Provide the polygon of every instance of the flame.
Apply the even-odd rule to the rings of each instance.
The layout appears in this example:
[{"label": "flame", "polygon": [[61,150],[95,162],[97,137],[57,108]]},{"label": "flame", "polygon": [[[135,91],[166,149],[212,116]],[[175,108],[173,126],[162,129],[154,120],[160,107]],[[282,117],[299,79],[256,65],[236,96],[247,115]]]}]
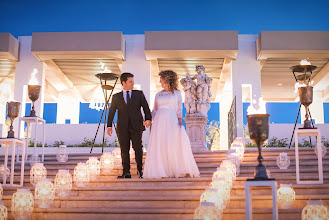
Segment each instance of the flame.
[{"label": "flame", "polygon": [[249,107],[248,106],[247,113],[248,115],[255,114],[267,114],[266,111],[266,101],[264,101],[262,97],[260,97],[258,103],[258,107],[259,107],[258,109],[253,106],[253,105],[257,103],[256,99],[255,101],[254,99]]},{"label": "flame", "polygon": [[109,68],[108,70],[108,66],[107,68],[103,62],[100,62],[101,66],[101,69],[104,71],[101,73],[111,73],[112,72]]},{"label": "flame", "polygon": [[34,68],[32,73],[31,76],[31,77],[29,81],[28,85],[38,85],[38,81],[36,77],[36,75],[38,72],[39,71],[35,68]]},{"label": "flame", "polygon": [[304,59],[300,61],[300,65],[311,65],[311,63],[305,59]]},{"label": "flame", "polygon": [[294,93],[297,93],[298,92],[298,88],[301,87],[303,87],[312,86],[314,82],[313,80],[309,83],[309,85],[304,84],[306,83],[302,83],[296,82],[295,85]]},{"label": "flame", "polygon": [[3,103],[14,101],[14,96],[10,85],[6,83],[1,83],[0,86],[0,104],[5,104]]}]

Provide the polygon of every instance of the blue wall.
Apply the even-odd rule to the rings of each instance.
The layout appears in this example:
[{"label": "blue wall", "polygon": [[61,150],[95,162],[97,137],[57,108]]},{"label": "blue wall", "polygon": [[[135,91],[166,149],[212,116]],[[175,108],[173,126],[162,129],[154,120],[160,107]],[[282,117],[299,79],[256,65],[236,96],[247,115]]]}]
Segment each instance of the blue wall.
[{"label": "blue wall", "polygon": [[125,34],[142,34],[146,31],[209,30],[237,30],[241,34],[258,34],[261,30],[282,31],[287,30],[291,31],[298,30],[318,31],[329,30],[329,1],[325,0],[300,1],[292,0],[275,0],[270,1],[260,0],[249,1],[245,0],[224,1],[216,0],[205,1],[193,0],[169,0],[163,1],[145,0],[141,1],[131,0],[120,1],[116,0],[58,0],[54,1],[36,0],[31,1],[23,0],[0,0],[0,32],[9,32],[16,36],[29,36],[34,32],[59,32],[88,31],[121,31]]},{"label": "blue wall", "polygon": [[[48,124],[56,123],[57,111],[57,103],[44,103],[44,112],[43,117],[46,121],[47,125]],[[29,116],[30,115],[31,107],[31,103],[26,103],[25,116]],[[38,113],[37,111],[37,115],[39,115]]]}]

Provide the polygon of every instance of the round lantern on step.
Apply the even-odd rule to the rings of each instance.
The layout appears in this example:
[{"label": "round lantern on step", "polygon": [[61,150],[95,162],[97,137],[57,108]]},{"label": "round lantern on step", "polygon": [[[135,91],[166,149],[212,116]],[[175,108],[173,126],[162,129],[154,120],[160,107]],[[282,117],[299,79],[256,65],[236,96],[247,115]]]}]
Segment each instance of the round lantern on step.
[{"label": "round lantern on step", "polygon": [[2,201],[0,201],[0,219],[3,220],[7,219],[8,215],[8,211],[6,207],[4,205]]},{"label": "round lantern on step", "polygon": [[213,174],[212,179],[213,181],[216,178],[224,178],[227,183],[230,187],[231,188],[233,183],[233,179],[231,174],[227,168],[222,168],[218,167],[216,172]]},{"label": "round lantern on step", "polygon": [[[3,180],[5,171],[5,168],[3,164],[1,165],[0,166],[0,180]],[[10,171],[8,167],[6,167],[6,178],[8,179],[10,175]]]},{"label": "round lantern on step", "polygon": [[40,161],[40,158],[38,154],[34,154],[30,156],[30,166],[33,167],[36,163],[40,163],[41,159]]},{"label": "round lantern on step", "polygon": [[67,147],[66,145],[60,145],[58,148],[58,149],[57,153],[56,158],[58,162],[67,162],[68,158]]},{"label": "round lantern on step", "polygon": [[54,200],[55,198],[55,189],[54,185],[51,181],[51,179],[44,179],[41,181],[37,183],[35,190],[35,202],[38,204],[39,208],[50,208],[50,206]]},{"label": "round lantern on step", "polygon": [[292,205],[295,200],[295,192],[291,186],[292,185],[286,184],[280,184],[280,188],[277,191],[277,198],[278,202],[280,205],[282,209],[286,209],[291,208]]},{"label": "round lantern on step", "polygon": [[223,198],[223,209],[227,208],[226,207],[226,206],[230,200],[230,192],[231,188],[230,187],[225,180],[225,178],[214,178],[211,183],[210,186],[212,188],[216,188],[218,190],[218,194]]},{"label": "round lantern on step", "polygon": [[221,220],[222,218],[222,212],[216,207],[214,203],[208,202],[201,202],[199,206],[195,211],[194,214],[194,219],[198,219],[215,220]]},{"label": "round lantern on step", "polygon": [[226,159],[225,157],[226,160],[231,160],[234,164],[236,167],[236,173],[238,177],[240,173],[240,160],[237,153],[236,154],[236,149],[232,149],[228,150],[228,151],[226,155]]},{"label": "round lantern on step", "polygon": [[[321,144],[321,149],[322,157],[324,157],[326,155],[327,151],[327,149],[324,144]],[[318,155],[318,149],[316,146],[314,150],[316,155]]]},{"label": "round lantern on step", "polygon": [[200,202],[210,202],[214,203],[217,208],[222,212],[223,210],[223,198],[221,194],[219,193],[217,188],[206,188],[204,193],[200,196]]},{"label": "round lantern on step", "polygon": [[327,206],[324,205],[323,201],[308,201],[306,206],[303,208],[302,213],[302,220],[328,220],[328,210]]},{"label": "round lantern on step", "polygon": [[113,171],[114,165],[114,158],[112,154],[113,153],[108,152],[104,152],[100,159],[101,167],[101,172],[104,173],[111,173],[112,169]]},{"label": "round lantern on step", "polygon": [[243,144],[237,142],[233,142],[231,145],[231,149],[235,149],[238,156],[241,162],[243,160],[244,154],[244,148]]},{"label": "round lantern on step", "polygon": [[98,157],[89,157],[89,159],[86,163],[89,169],[90,177],[91,180],[96,180],[100,174],[100,161],[96,158]]},{"label": "round lantern on step", "polygon": [[72,176],[69,172],[69,170],[59,170],[55,178],[55,191],[59,197],[60,196],[67,197],[69,194],[72,188]]},{"label": "round lantern on step", "polygon": [[43,164],[44,163],[35,163],[31,169],[30,172],[30,182],[34,187],[40,181],[46,178],[47,174],[47,171]]},{"label": "round lantern on step", "polygon": [[90,180],[90,176],[89,169],[86,164],[87,163],[78,163],[74,170],[74,175],[73,180],[74,178],[74,183],[75,183],[77,187],[84,187],[88,184]]},{"label": "round lantern on step", "polygon": [[281,169],[287,169],[289,167],[290,163],[290,159],[288,155],[286,154],[288,153],[282,152],[276,159],[277,166]]},{"label": "round lantern on step", "polygon": [[220,166],[222,168],[227,168],[228,170],[231,174],[233,181],[237,180],[236,179],[236,168],[233,162],[234,161],[228,160],[223,160]]},{"label": "round lantern on step", "polygon": [[25,219],[27,220],[30,215],[31,215],[33,211],[34,201],[33,196],[29,189],[23,188],[19,189],[16,190],[18,191],[14,193],[12,197],[12,202],[11,209],[12,213],[16,220],[17,219]]}]

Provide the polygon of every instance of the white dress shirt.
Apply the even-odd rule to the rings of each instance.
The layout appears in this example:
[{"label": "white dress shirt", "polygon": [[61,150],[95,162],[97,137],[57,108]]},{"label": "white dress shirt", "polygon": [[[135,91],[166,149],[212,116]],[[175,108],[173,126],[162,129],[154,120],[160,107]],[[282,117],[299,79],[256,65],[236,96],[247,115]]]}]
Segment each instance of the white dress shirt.
[{"label": "white dress shirt", "polygon": [[128,90],[122,89],[123,93],[123,97],[126,104],[127,104],[127,91],[129,91],[129,96],[131,100],[132,90]]}]

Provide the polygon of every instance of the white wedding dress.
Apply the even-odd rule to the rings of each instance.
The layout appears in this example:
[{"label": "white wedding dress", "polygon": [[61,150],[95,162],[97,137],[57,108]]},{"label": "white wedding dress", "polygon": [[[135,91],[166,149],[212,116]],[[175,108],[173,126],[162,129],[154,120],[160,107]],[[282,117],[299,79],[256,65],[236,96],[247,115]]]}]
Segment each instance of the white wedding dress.
[{"label": "white wedding dress", "polygon": [[200,175],[197,165],[193,156],[189,139],[184,127],[178,124],[178,118],[182,118],[182,98],[179,91],[175,90],[174,94],[171,92],[163,91],[157,92],[154,103],[154,108],[152,112],[153,119],[144,169],[144,178],[181,177],[188,175],[191,177],[199,177]]}]

